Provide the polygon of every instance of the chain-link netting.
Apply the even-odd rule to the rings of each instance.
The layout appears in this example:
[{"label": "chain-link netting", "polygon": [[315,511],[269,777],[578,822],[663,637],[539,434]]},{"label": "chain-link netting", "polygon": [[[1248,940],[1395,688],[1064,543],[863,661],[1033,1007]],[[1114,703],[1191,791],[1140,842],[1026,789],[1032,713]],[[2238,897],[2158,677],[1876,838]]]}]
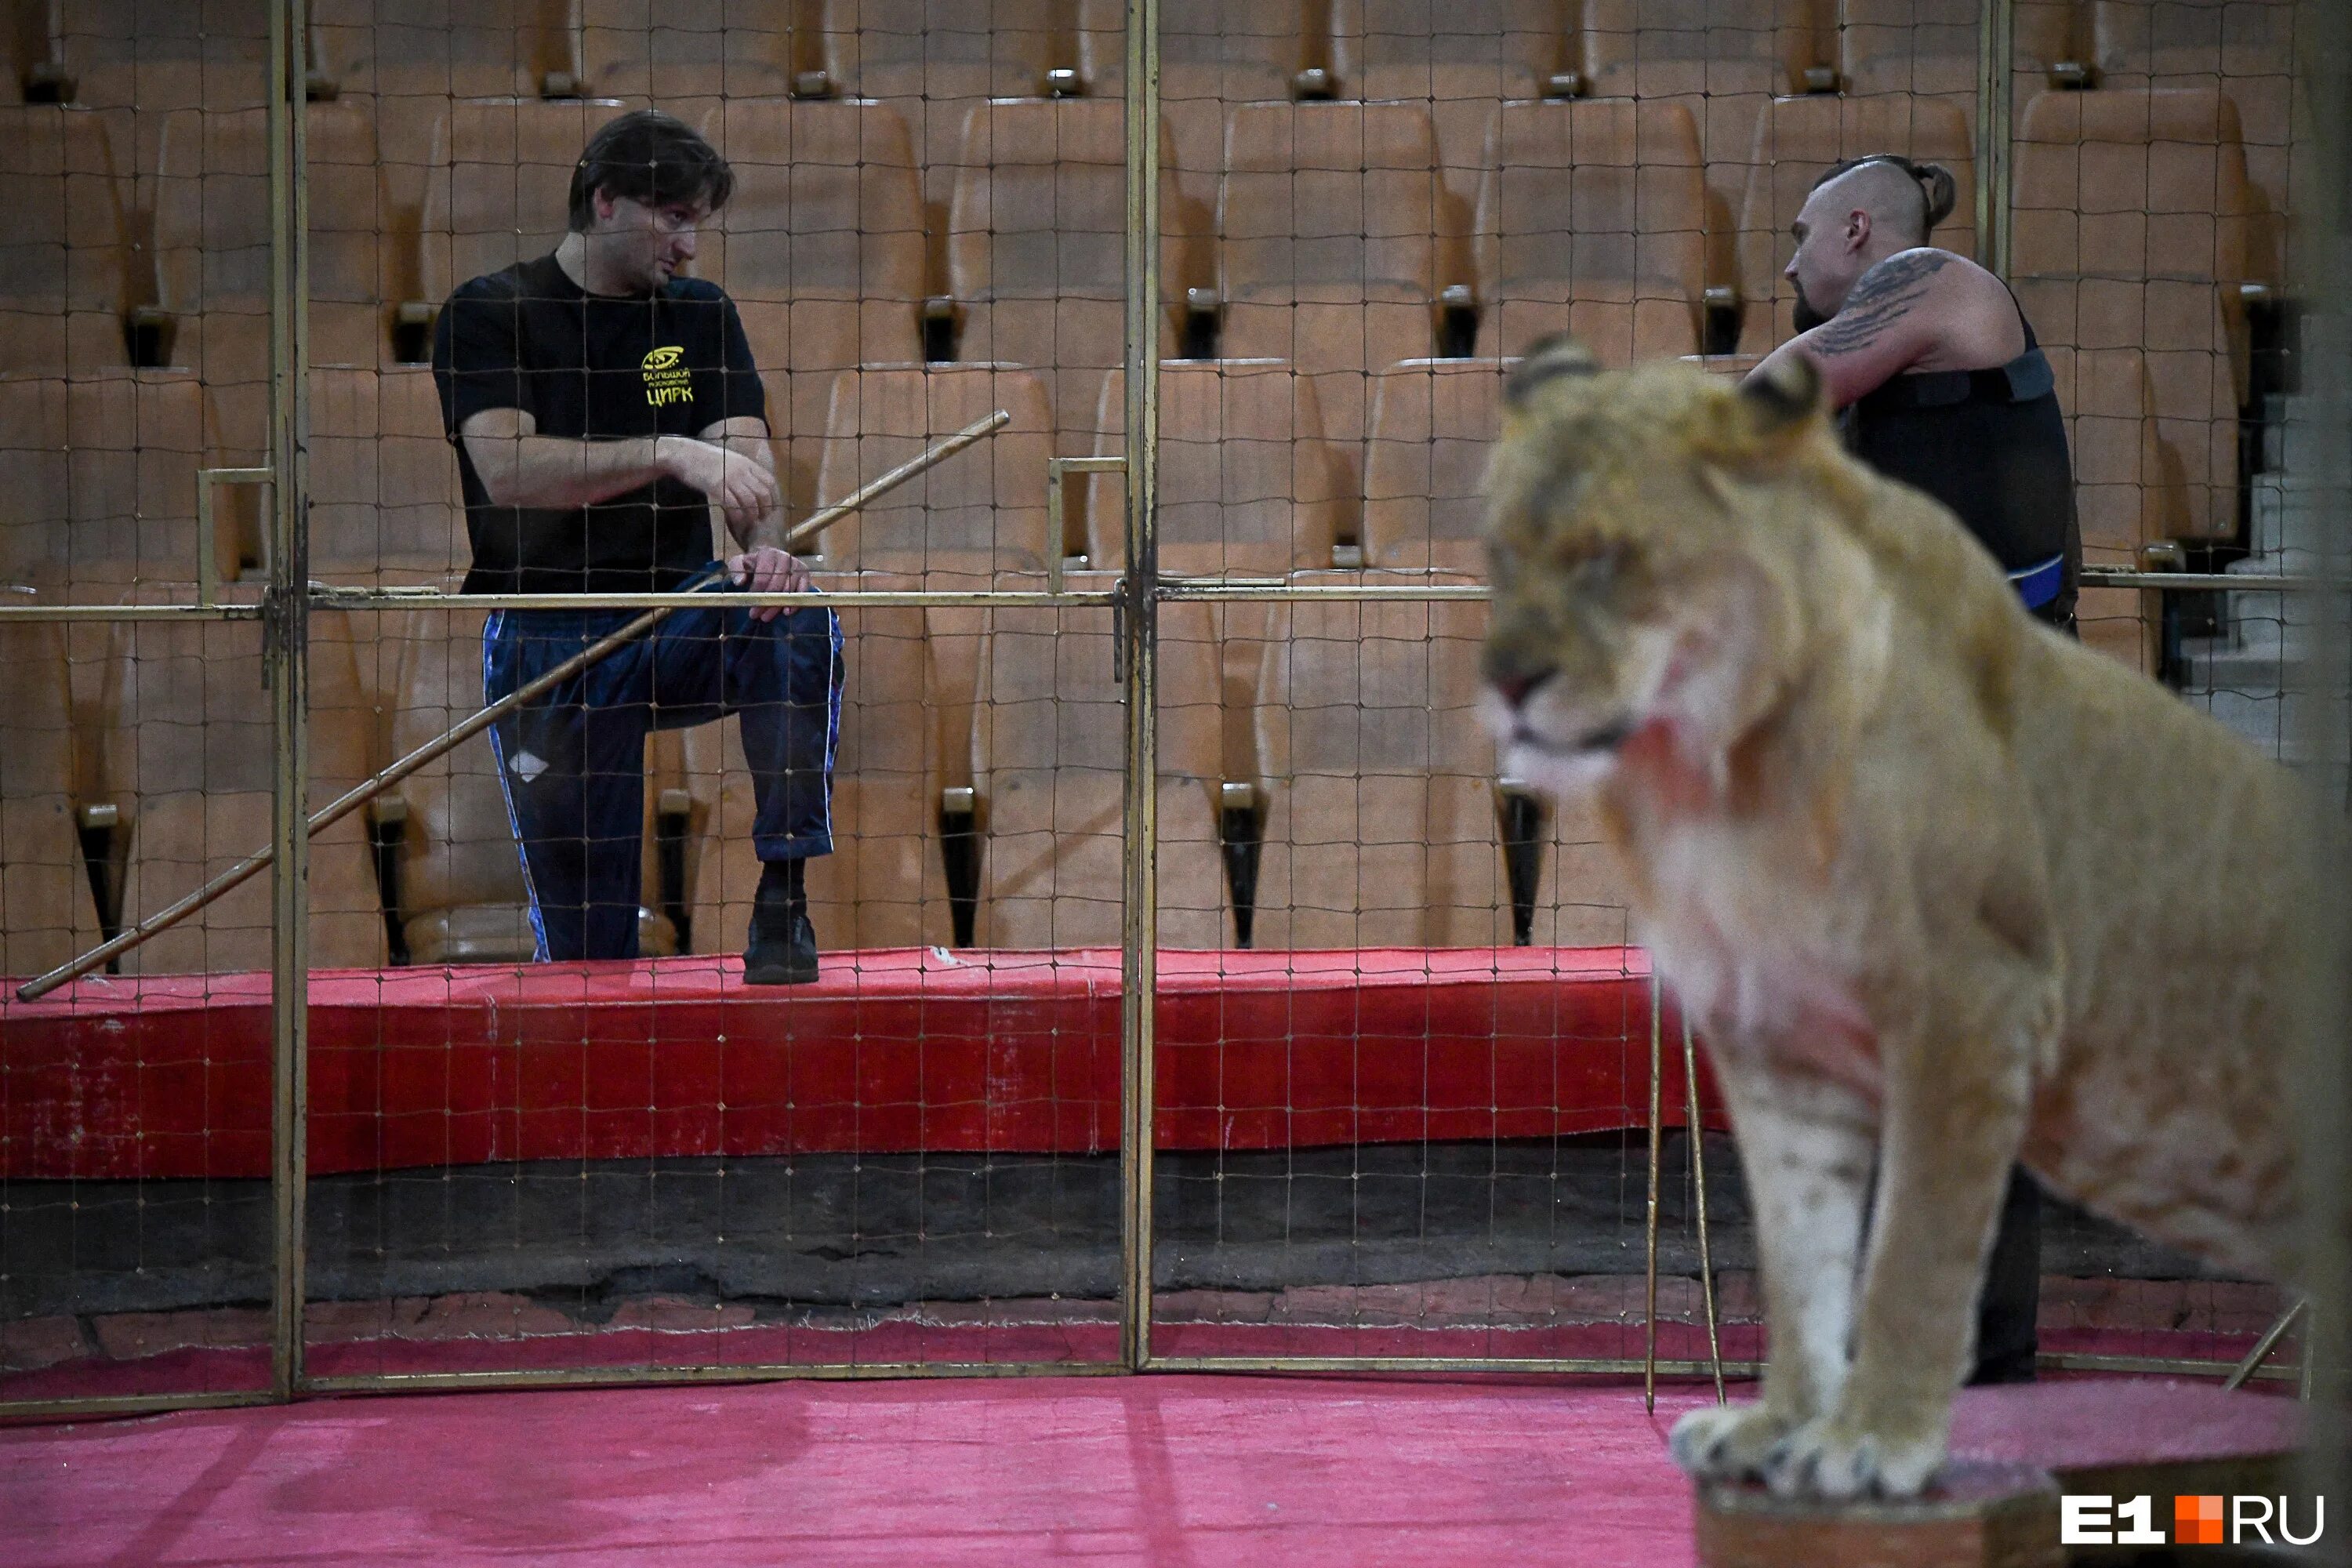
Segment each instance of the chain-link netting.
[{"label": "chain-link netting", "polygon": [[[268,845],[277,770],[263,590],[274,569],[308,582],[309,799],[313,810],[666,600],[705,563],[756,550],[1001,409],[1003,426],[755,568],[839,597],[791,614],[694,604],[376,795],[310,842],[304,1349],[314,1379],[656,1368],[1103,1363],[1120,1353],[1120,947],[1157,953],[1152,1353],[1622,1363],[1643,1356],[1753,1359],[1760,1320],[1737,1157],[1671,995],[1656,996],[1600,825],[1500,775],[1481,714],[1483,472],[1515,356],[1568,329],[1610,366],[1677,356],[1739,374],[1797,327],[1790,224],[1823,173],[1868,153],[1941,165],[1955,202],[1928,241],[2002,269],[2050,360],[2068,432],[2085,568],[2244,575],[2247,588],[2083,587],[2082,635],[2293,762],[2298,700],[2336,691],[2308,667],[2309,574],[2326,543],[2295,444],[2296,314],[2286,215],[2296,8],[2286,0],[2017,5],[2000,184],[1979,103],[1985,8],[1969,0],[1368,0],[1169,7],[1159,39],[1156,510],[1129,517],[1129,42],[1118,0],[313,0],[299,46],[305,165],[273,187],[265,0],[100,1],[15,18],[0,274],[0,633],[19,700],[0,709],[5,963],[14,984],[64,963]],[[0,1401],[264,1387],[272,1284],[270,914],[266,875],[0,1026]],[[2039,1222],[2042,1351],[2138,1357],[2234,1355],[2282,1303],[2052,1202]],[[303,559],[271,561],[271,281],[273,205],[300,193],[309,220]],[[1128,910],[1134,659],[1153,661],[1155,905]],[[807,915],[819,977],[747,984],[744,957]],[[649,182],[593,154],[643,110],[667,115]],[[1140,639],[1129,545],[1148,522],[1160,589]],[[683,137],[726,163],[727,190],[691,172]]]}]

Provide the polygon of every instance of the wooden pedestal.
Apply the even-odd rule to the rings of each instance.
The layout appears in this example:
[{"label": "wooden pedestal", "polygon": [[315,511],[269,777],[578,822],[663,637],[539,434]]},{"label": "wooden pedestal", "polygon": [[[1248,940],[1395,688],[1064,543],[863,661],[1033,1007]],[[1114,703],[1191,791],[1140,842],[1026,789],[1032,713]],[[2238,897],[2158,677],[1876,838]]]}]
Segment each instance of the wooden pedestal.
[{"label": "wooden pedestal", "polygon": [[1780,1501],[1755,1486],[1705,1484],[1697,1489],[1696,1533],[1701,1568],[2053,1568],[2115,1559],[2115,1551],[2063,1547],[2059,1539],[2061,1494],[2151,1495],[2155,1518],[2168,1526],[2175,1494],[2284,1493],[2300,1425],[2300,1407],[2293,1399],[2248,1392],[2226,1394],[2209,1382],[2083,1379],[1964,1392],[1955,1412],[1951,1463],[1928,1494],[1914,1501],[1838,1504]]}]

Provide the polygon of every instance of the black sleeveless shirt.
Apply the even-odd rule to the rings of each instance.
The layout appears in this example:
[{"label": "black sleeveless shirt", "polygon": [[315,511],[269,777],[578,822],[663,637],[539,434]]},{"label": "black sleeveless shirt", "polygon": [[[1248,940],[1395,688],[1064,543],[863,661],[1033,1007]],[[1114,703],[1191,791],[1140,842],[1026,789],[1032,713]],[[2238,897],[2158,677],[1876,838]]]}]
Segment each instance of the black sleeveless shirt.
[{"label": "black sleeveless shirt", "polygon": [[2033,613],[2059,626],[2071,625],[2077,597],[2081,548],[2067,437],[2049,364],[2021,308],[2026,351],[2003,367],[1897,375],[1848,407],[1843,418],[1850,451],[1884,475],[1920,489],[1951,510],[2007,570],[2013,573],[2063,556],[2063,584],[2056,596]]}]

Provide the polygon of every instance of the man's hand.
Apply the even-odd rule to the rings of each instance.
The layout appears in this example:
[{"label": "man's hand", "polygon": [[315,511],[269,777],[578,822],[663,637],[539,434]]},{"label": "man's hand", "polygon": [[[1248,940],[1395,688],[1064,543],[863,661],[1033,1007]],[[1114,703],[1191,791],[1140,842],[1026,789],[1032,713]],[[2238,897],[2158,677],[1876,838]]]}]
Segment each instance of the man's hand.
[{"label": "man's hand", "polygon": [[[803,592],[814,586],[807,567],[796,557],[779,548],[763,546],[727,558],[726,564],[732,581],[744,590],[755,592]],[[763,622],[772,621],[781,613],[781,607],[772,606],[753,610],[754,619]]]},{"label": "man's hand", "polygon": [[[698,489],[721,509],[730,531],[740,538],[748,535],[778,509],[780,496],[776,481],[769,468],[759,461],[709,442],[680,437],[661,438],[657,449],[663,469],[677,479]],[[769,550],[758,553],[782,554]]]}]

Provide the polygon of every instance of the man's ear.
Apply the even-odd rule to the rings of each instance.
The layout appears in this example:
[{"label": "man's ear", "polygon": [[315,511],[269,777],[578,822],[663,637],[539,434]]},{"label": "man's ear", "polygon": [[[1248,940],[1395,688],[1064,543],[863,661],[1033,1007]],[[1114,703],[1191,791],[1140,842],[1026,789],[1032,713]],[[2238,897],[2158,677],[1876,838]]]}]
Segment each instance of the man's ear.
[{"label": "man's ear", "polygon": [[1872,216],[1866,208],[1857,207],[1850,211],[1847,232],[1849,250],[1859,250],[1867,244],[1871,237],[1873,226]]}]

